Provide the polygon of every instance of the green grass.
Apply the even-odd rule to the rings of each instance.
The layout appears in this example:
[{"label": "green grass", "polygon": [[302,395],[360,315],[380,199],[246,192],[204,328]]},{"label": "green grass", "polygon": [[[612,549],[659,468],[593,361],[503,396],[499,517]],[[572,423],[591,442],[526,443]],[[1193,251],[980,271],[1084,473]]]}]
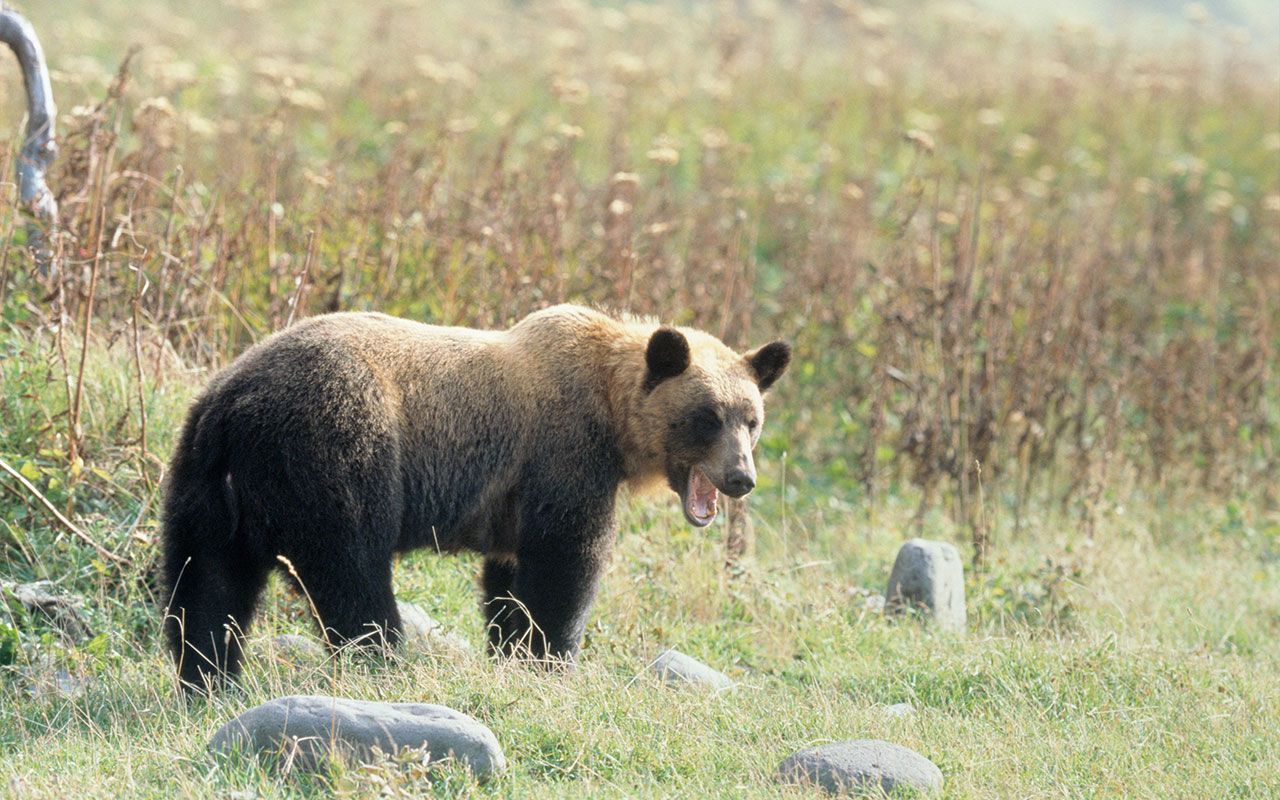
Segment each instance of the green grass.
[{"label": "green grass", "polygon": [[[1112,511],[1088,547],[1049,533],[1071,523],[1051,514],[1031,520],[1029,535],[1001,544],[998,562],[969,584],[970,630],[965,637],[938,635],[865,609],[857,588],[882,589],[897,545],[911,532],[912,504],[889,499],[874,514],[841,513],[836,524],[821,498],[801,491],[783,512],[781,492],[764,490],[756,500],[761,552],[735,580],[723,574],[720,528],[691,532],[668,501],[625,502],[620,541],[576,673],[551,675],[478,656],[457,661],[411,652],[386,665],[346,657],[289,668],[264,656],[263,637],[290,630],[311,634],[304,602],[275,586],[254,630],[244,689],[190,704],[181,701],[157,636],[157,602],[146,579],[155,553],[153,512],[138,527],[145,541],[121,539],[148,493],[125,467],[108,481],[91,471],[76,488],[87,530],[135,560],[128,571],[108,570],[12,493],[0,497],[8,532],[24,543],[8,549],[7,578],[48,578],[87,597],[96,640],[68,648],[36,623],[16,617],[22,647],[14,667],[0,670],[0,785],[19,797],[115,796],[156,797],[374,795],[381,790],[442,796],[607,797],[807,796],[775,785],[773,773],[781,759],[800,747],[848,737],[885,738],[923,752],[944,770],[947,797],[1263,797],[1280,791],[1280,576],[1276,519],[1192,498],[1158,509],[1150,502]],[[250,762],[214,760],[203,748],[220,723],[260,701],[293,692],[444,704],[475,716],[494,730],[511,764],[507,774],[480,787],[457,771],[417,778],[392,768],[338,769],[320,778],[280,777]],[[483,635],[473,587],[474,560],[420,554],[400,562],[397,591],[479,646]],[[3,452],[16,452],[62,387],[48,380],[49,343],[5,335]],[[88,435],[109,443],[110,424],[128,407],[127,393],[113,391],[128,354],[119,345],[90,353]],[[644,672],[647,661],[668,645],[684,650],[729,673],[740,687],[721,696],[663,685]],[[195,386],[169,375],[150,395],[151,449],[164,453]],[[91,678],[88,690],[75,699],[29,695],[21,667],[45,672],[57,664]],[[905,700],[921,712],[909,720],[886,720],[879,707]],[[939,518],[927,517],[925,534],[948,539],[957,533]],[[38,482],[53,498],[63,497],[47,475]],[[777,460],[761,465],[777,483]]]},{"label": "green grass", "polygon": [[[68,646],[41,622],[0,610],[0,793],[20,797],[480,796],[485,797],[807,797],[773,782],[778,762],[803,746],[848,737],[885,737],[934,759],[953,798],[1280,797],[1280,269],[1280,94],[1273,52],[1237,45],[1217,23],[1151,45],[1076,26],[1036,32],[954,2],[597,3],[485,0],[255,0],[69,0],[23,8],[43,36],[59,108],[60,157],[49,179],[62,202],[63,283],[40,281],[19,249],[0,246],[0,454],[92,538],[131,563],[116,567],[61,528],[18,482],[0,474],[0,579],[51,580],[85,600],[95,639]],[[185,704],[158,637],[157,513],[163,469],[187,406],[213,370],[296,314],[364,308],[445,323],[495,327],[560,300],[603,304],[712,330],[740,349],[783,335],[796,344],[796,364],[776,389],[758,456],[755,553],[732,578],[723,570],[723,528],[691,531],[670,499],[624,500],[619,542],[575,673],[550,675],[511,664],[406,653],[389,665],[344,658],[290,668],[263,656],[265,636],[310,630],[305,604],[275,586],[255,629],[242,690]],[[447,704],[492,727],[511,762],[509,773],[483,787],[450,770],[428,778],[377,766],[295,778],[207,755],[204,744],[225,719],[269,697],[302,692]],[[989,534],[989,564],[969,578],[968,635],[943,637],[866,609],[865,590],[882,592],[897,546],[914,534],[968,545]],[[398,565],[397,591],[480,647],[474,559],[413,556]],[[644,667],[663,648],[676,646],[734,677],[738,691],[715,696],[656,683]],[[32,695],[31,678],[61,668],[89,679],[83,696]],[[90,285],[94,301],[80,414],[69,412]],[[6,73],[0,103],[12,154],[24,97]],[[11,202],[0,202],[0,239],[20,244],[23,221]],[[132,45],[141,45],[120,95],[104,102],[111,77]],[[920,709],[913,719],[886,720],[879,707],[906,701]]]}]

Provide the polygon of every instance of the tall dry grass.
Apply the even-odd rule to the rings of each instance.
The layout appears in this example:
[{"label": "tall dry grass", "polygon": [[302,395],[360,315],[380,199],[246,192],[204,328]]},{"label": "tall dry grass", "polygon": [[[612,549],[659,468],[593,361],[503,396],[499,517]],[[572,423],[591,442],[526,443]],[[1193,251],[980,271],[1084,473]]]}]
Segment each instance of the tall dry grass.
[{"label": "tall dry grass", "polygon": [[[109,0],[64,24],[55,9],[25,8],[45,39],[61,107],[62,156],[51,176],[63,213],[60,279],[42,284],[14,246],[0,258],[5,317],[11,326],[57,328],[68,385],[67,411],[45,444],[79,459],[77,337],[124,338],[134,350],[139,413],[128,420],[149,473],[142,386],[167,376],[166,363],[211,367],[301,316],[337,309],[376,309],[449,324],[503,326],[532,309],[563,300],[597,303],[705,327],[738,346],[780,333],[797,342],[799,362],[778,396],[766,451],[786,457],[794,482],[873,504],[886,492],[917,492],[921,512],[940,504],[970,530],[979,560],[991,547],[986,507],[1007,504],[1018,526],[1029,503],[1049,501],[1075,509],[1086,537],[1110,486],[1122,480],[1172,493],[1189,484],[1276,504],[1280,291],[1280,93],[1276,65],[1211,28],[1159,51],[1085,28],[1030,35],[952,3],[892,8],[842,2],[592,5],[574,2],[382,3],[237,2],[235,8]],[[0,210],[5,242],[22,235],[11,203]],[[4,119],[20,118],[14,79],[5,82]]]}]

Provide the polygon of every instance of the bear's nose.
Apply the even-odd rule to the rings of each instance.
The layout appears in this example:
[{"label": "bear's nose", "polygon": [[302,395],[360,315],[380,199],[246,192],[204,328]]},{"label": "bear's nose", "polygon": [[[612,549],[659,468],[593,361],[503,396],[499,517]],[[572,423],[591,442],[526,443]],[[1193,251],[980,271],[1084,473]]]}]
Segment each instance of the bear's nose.
[{"label": "bear's nose", "polygon": [[755,484],[754,476],[744,471],[739,470],[731,473],[726,477],[725,486],[724,488],[726,493],[736,498],[744,496],[754,488]]}]

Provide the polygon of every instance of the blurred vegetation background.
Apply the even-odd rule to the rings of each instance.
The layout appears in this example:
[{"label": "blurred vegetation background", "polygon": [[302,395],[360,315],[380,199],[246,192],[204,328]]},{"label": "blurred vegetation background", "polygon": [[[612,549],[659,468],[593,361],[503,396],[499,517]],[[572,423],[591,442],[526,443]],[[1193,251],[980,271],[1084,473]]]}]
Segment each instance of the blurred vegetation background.
[{"label": "blurred vegetation background", "polygon": [[[500,327],[550,302],[590,302],[708,328],[738,346],[779,334],[797,342],[798,366],[778,392],[763,449],[785,465],[794,501],[844,513],[895,493],[963,525],[981,557],[996,527],[1019,531],[1031,501],[1048,501],[1074,513],[1084,535],[1123,488],[1160,494],[1194,489],[1276,505],[1280,385],[1276,377],[1280,313],[1280,59],[1202,6],[1191,9],[1185,31],[1151,47],[1082,23],[1045,32],[1010,26],[1002,13],[963,3],[886,6],[849,2],[648,4],[351,2],[128,2],[105,0],[87,11],[51,6],[26,9],[46,43],[60,114],[61,155],[50,178],[63,210],[61,279],[41,283],[19,249],[6,250],[0,282],[9,349],[27,346],[26,336],[56,332],[66,375],[66,339],[129,349],[142,405],[174,375],[211,368],[299,316],[337,309],[374,309],[441,323]],[[59,408],[6,407],[2,445],[7,456],[76,460],[105,444],[84,439],[77,392]],[[9,175],[23,108],[16,73],[3,83]],[[113,425],[111,441],[143,447],[144,415],[137,404]],[[18,217],[7,203],[0,217],[6,241],[22,242]],[[138,468],[159,475],[152,449]]]},{"label": "blurred vegetation background", "polygon": [[[318,796],[344,781],[299,788],[251,768],[214,770],[200,735],[256,701],[298,691],[445,702],[492,724],[513,762],[513,774],[483,789],[450,781],[408,786],[388,772],[380,792],[548,796],[768,795],[781,751],[837,735],[887,736],[936,758],[954,796],[1273,796],[1280,767],[1280,687],[1273,675],[1280,639],[1280,35],[1273,2],[970,2],[439,0],[66,0],[19,5],[41,35],[52,71],[61,153],[49,178],[62,210],[57,277],[34,272],[10,176],[22,135],[23,85],[11,60],[0,71],[0,455],[28,484],[0,473],[0,579],[49,580],[82,598],[94,638],[73,644],[7,601],[0,641],[0,780],[23,796],[95,795],[106,785],[135,796]],[[587,635],[582,673],[564,681],[493,663],[407,656],[385,670],[341,658],[298,668],[270,661],[261,640],[276,632],[310,630],[306,604],[274,589],[257,628],[246,691],[193,708],[173,702],[172,670],[155,637],[161,599],[153,589],[159,490],[177,426],[206,378],[252,343],[310,313],[368,308],[444,324],[500,326],[559,301],[587,302],[705,328],[742,348],[782,335],[796,344],[794,368],[773,392],[752,502],[759,553],[724,571],[720,533],[692,533],[665,500],[623,504],[618,554]],[[968,544],[970,637],[960,642],[887,622],[874,608],[897,546],[914,533]],[[421,555],[396,569],[397,592],[480,642],[471,561]],[[677,693],[635,676],[665,646],[680,646],[744,681],[738,702]],[[916,722],[889,723],[878,706],[910,699],[922,710]]]}]

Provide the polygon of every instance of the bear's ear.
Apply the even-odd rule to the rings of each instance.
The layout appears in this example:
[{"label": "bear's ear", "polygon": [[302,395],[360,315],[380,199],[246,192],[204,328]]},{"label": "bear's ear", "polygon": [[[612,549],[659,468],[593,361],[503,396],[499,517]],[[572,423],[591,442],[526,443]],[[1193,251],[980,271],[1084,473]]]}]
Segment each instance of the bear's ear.
[{"label": "bear's ear", "polygon": [[787,342],[779,340],[762,346],[745,354],[745,358],[757,381],[758,386],[761,392],[768,390],[773,384],[786,370],[791,360],[791,347]]},{"label": "bear's ear", "polygon": [[664,380],[682,374],[690,365],[690,348],[686,337],[676,329],[668,327],[660,327],[650,337],[646,350],[645,357],[647,370],[642,389],[647,393]]}]

